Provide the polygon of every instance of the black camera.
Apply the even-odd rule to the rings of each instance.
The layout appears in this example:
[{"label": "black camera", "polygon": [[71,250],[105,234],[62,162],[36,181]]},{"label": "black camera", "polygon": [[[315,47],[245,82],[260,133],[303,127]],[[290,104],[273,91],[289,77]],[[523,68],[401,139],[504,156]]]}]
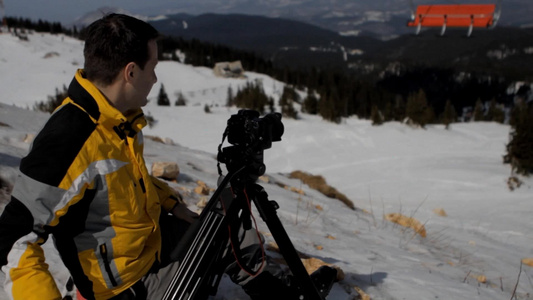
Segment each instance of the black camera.
[{"label": "black camera", "polygon": [[249,110],[239,110],[238,113],[231,116],[227,123],[227,127],[224,136],[228,136],[228,142],[233,145],[219,150],[218,157],[218,161],[224,163],[230,172],[245,167],[251,178],[255,180],[259,176],[263,175],[266,169],[263,163],[263,150],[269,149],[273,142],[281,141],[281,137],[284,132],[284,127],[281,121],[282,115],[278,113],[271,113],[261,118],[259,111]]},{"label": "black camera", "polygon": [[284,131],[284,127],[281,121],[281,114],[277,113],[271,113],[262,118],[261,119],[258,111],[250,110],[241,110],[236,114],[231,116],[228,122],[228,143],[245,147],[249,147],[255,150],[262,150],[269,149],[273,142],[280,141]]}]

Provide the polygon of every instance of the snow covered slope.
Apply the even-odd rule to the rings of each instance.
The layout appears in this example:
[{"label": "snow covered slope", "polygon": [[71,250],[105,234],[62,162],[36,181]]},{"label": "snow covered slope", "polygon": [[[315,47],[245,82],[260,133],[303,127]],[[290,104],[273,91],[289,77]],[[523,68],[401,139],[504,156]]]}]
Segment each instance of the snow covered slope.
[{"label": "snow covered slope", "polygon": [[[533,179],[523,178],[524,183],[518,190],[510,191],[506,183],[511,169],[502,163],[509,132],[509,126],[492,123],[474,123],[452,124],[450,131],[437,124],[421,131],[395,122],[374,128],[369,121],[350,118],[338,125],[322,121],[320,117],[301,114],[301,120],[284,120],[285,132],[283,140],[264,152],[270,183],[262,183],[272,199],[280,204],[279,215],[297,249],[343,269],[346,275],[344,280],[335,285],[329,299],[356,299],[355,285],[375,299],[510,299],[516,283],[518,299],[528,299],[533,291],[533,268],[524,264],[519,278],[521,259],[533,256],[533,223],[530,216],[533,206]],[[214,189],[217,179],[215,155],[227,120],[238,109],[225,107],[227,90],[230,85],[234,92],[248,80],[260,80],[268,94],[278,100],[284,84],[264,75],[247,72],[248,79],[223,79],[215,77],[210,69],[193,67],[173,62],[160,62],[156,70],[159,80],[150,95],[151,101],[144,110],[157,120],[154,127],[146,129],[145,134],[174,140],[175,145],[158,143],[147,138],[145,152],[148,164],[158,161],[176,161],[180,166],[182,174],[175,186],[191,191],[200,179]],[[32,34],[26,43],[8,35],[0,35],[0,121],[7,126],[0,126],[0,175],[11,179],[21,157],[28,151],[27,134],[35,134],[46,119],[46,115],[20,108],[31,107],[35,101],[43,101],[57,89],[69,83],[76,69],[82,65],[82,43],[66,37]],[[350,198],[359,210],[350,210],[341,202],[326,197],[287,175],[296,169],[325,177],[328,183]],[[387,220],[385,214],[398,213],[417,219],[426,229],[426,237]],[[184,107],[160,107],[154,104],[161,82],[174,103],[176,92],[183,92],[189,103]],[[242,292],[225,278],[215,299],[247,299]],[[47,245],[46,249],[52,269],[60,283],[68,277],[51,246]],[[200,196],[186,193],[188,203],[195,209]],[[282,188],[276,182],[304,191],[304,195]],[[59,56],[43,58],[48,52],[57,52]],[[259,222],[261,231],[268,232],[263,223]],[[203,112],[206,104],[210,107],[211,113]],[[0,300],[8,299],[0,291]]]}]

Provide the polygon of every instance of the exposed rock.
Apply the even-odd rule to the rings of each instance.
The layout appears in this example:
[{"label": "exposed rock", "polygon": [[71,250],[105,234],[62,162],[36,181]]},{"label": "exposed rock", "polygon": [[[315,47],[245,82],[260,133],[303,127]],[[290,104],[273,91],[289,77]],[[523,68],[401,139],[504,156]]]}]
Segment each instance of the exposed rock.
[{"label": "exposed rock", "polygon": [[169,180],[176,180],[180,172],[179,168],[177,164],[178,163],[170,162],[154,162],[152,165],[152,174],[153,176]]},{"label": "exposed rock", "polygon": [[197,186],[194,190],[195,193],[199,195],[209,195],[211,191],[211,189],[207,186],[205,182],[199,180],[198,182],[197,180]]},{"label": "exposed rock", "polygon": [[33,134],[29,133],[31,134],[26,134],[23,141],[24,143],[28,143],[28,144],[32,143],[35,137],[35,134]]}]

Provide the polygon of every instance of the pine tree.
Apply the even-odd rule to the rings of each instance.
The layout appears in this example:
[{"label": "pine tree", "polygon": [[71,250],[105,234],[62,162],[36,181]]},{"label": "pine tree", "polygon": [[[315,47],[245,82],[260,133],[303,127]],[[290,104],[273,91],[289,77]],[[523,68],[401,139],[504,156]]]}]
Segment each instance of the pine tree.
[{"label": "pine tree", "polygon": [[529,107],[525,104],[521,104],[517,109],[516,107],[514,125],[511,134],[511,139],[507,147],[507,153],[503,161],[511,164],[513,171],[525,175],[533,174],[533,107]]},{"label": "pine tree", "polygon": [[281,108],[281,112],[284,117],[295,119],[297,118],[297,112],[294,107],[293,102],[295,102],[298,97],[297,93],[296,92],[293,88],[286,86],[285,86],[282,94],[279,101],[279,105]]},{"label": "pine tree", "polygon": [[406,116],[415,124],[419,124],[423,129],[427,123],[431,122],[434,117],[434,113],[431,107],[429,107],[427,101],[425,92],[421,89],[415,94],[410,94],[407,101],[406,110]]},{"label": "pine tree", "polygon": [[486,122],[487,121],[494,121],[499,123],[503,123],[504,121],[505,116],[504,112],[497,104],[495,99],[492,99],[489,105],[489,108],[485,117]]},{"label": "pine tree", "polygon": [[340,123],[342,118],[341,111],[337,109],[337,106],[340,102],[340,100],[336,89],[334,87],[330,92],[330,94],[324,97],[321,97],[321,100],[319,102],[319,113],[325,120],[330,121],[336,123]]},{"label": "pine tree", "polygon": [[308,89],[308,93],[306,98],[304,99],[302,107],[302,112],[315,115],[318,113],[318,100],[316,96],[315,95],[314,91]]},{"label": "pine tree", "polygon": [[512,108],[512,109],[510,113],[509,125],[514,128],[518,122],[520,122],[521,117],[522,118],[521,114],[523,113],[524,105],[526,105],[522,102],[518,103]]},{"label": "pine tree", "polygon": [[163,84],[161,84],[160,90],[157,99],[157,104],[160,106],[170,106],[170,101],[166,92]]},{"label": "pine tree", "polygon": [[175,103],[175,106],[186,106],[187,102],[187,101],[182,92],[181,91],[177,93],[177,99]]},{"label": "pine tree", "polygon": [[256,110],[263,114],[265,110],[265,106],[269,104],[269,98],[265,93],[261,82],[248,82],[243,89],[238,91],[234,98],[234,103],[237,107],[242,108]]},{"label": "pine tree", "polygon": [[441,116],[441,121],[445,126],[446,129],[449,129],[449,125],[454,122],[456,121],[456,113],[455,109],[450,100],[447,100],[445,106],[443,114]]},{"label": "pine tree", "polygon": [[39,102],[34,105],[34,110],[39,110],[45,112],[52,113],[57,107],[61,105],[63,101],[68,95],[68,91],[67,87],[64,84],[61,92],[58,88],[56,88],[54,96],[48,96],[48,100],[43,102]]},{"label": "pine tree", "polygon": [[383,114],[384,122],[388,122],[393,120],[394,118],[393,109],[393,105],[390,101],[386,103],[385,108]]},{"label": "pine tree", "polygon": [[269,97],[268,99],[268,103],[269,109],[271,113],[275,113],[276,112],[274,100],[272,97]]},{"label": "pine tree", "polygon": [[485,121],[493,121],[494,119],[494,114],[496,107],[495,108],[495,103],[494,99],[492,99],[489,104],[489,107],[485,116]]},{"label": "pine tree", "polygon": [[393,108],[393,116],[394,120],[401,122],[406,118],[406,105],[405,101],[402,96],[398,95],[397,95],[395,99],[395,102]]},{"label": "pine tree", "polygon": [[226,106],[229,107],[233,106],[234,99],[233,90],[231,86],[232,85],[230,85],[227,90]]},{"label": "pine tree", "polygon": [[475,121],[480,121],[484,120],[484,110],[482,101],[478,97],[478,99],[476,102],[472,119]]},{"label": "pine tree", "polygon": [[373,105],[372,107],[371,114],[372,125],[376,126],[377,125],[382,125],[384,121],[384,117],[383,115],[378,108],[377,105]]},{"label": "pine tree", "polygon": [[435,122],[436,118],[436,114],[434,108],[430,105],[428,104],[427,108],[425,112],[425,124],[430,124]]},{"label": "pine tree", "polygon": [[157,123],[157,122],[153,116],[149,113],[145,113],[144,117],[147,122],[148,127],[151,128]]}]

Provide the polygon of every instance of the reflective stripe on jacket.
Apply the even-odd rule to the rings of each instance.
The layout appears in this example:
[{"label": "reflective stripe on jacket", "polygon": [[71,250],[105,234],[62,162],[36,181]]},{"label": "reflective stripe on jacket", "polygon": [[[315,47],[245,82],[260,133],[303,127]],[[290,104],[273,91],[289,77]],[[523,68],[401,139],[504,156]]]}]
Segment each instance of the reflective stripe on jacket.
[{"label": "reflective stripe on jacket", "polygon": [[147,124],[140,109],[126,116],[113,107],[93,84],[83,77],[83,71],[79,70],[69,87],[68,97],[54,113],[35,139],[29,154],[21,162],[19,175],[12,194],[12,204],[1,217],[0,224],[18,222],[32,226],[20,226],[19,230],[0,241],[11,238],[7,263],[2,269],[6,275],[6,290],[13,299],[60,299],[60,295],[46,264],[41,246],[49,234],[53,235],[54,241],[63,261],[73,277],[77,287],[86,299],[107,299],[127,289],[149,271],[160,255],[161,235],[158,223],[162,207],[168,211],[178,202],[167,185],[150,176],[143,158],[143,142],[141,128]]}]

